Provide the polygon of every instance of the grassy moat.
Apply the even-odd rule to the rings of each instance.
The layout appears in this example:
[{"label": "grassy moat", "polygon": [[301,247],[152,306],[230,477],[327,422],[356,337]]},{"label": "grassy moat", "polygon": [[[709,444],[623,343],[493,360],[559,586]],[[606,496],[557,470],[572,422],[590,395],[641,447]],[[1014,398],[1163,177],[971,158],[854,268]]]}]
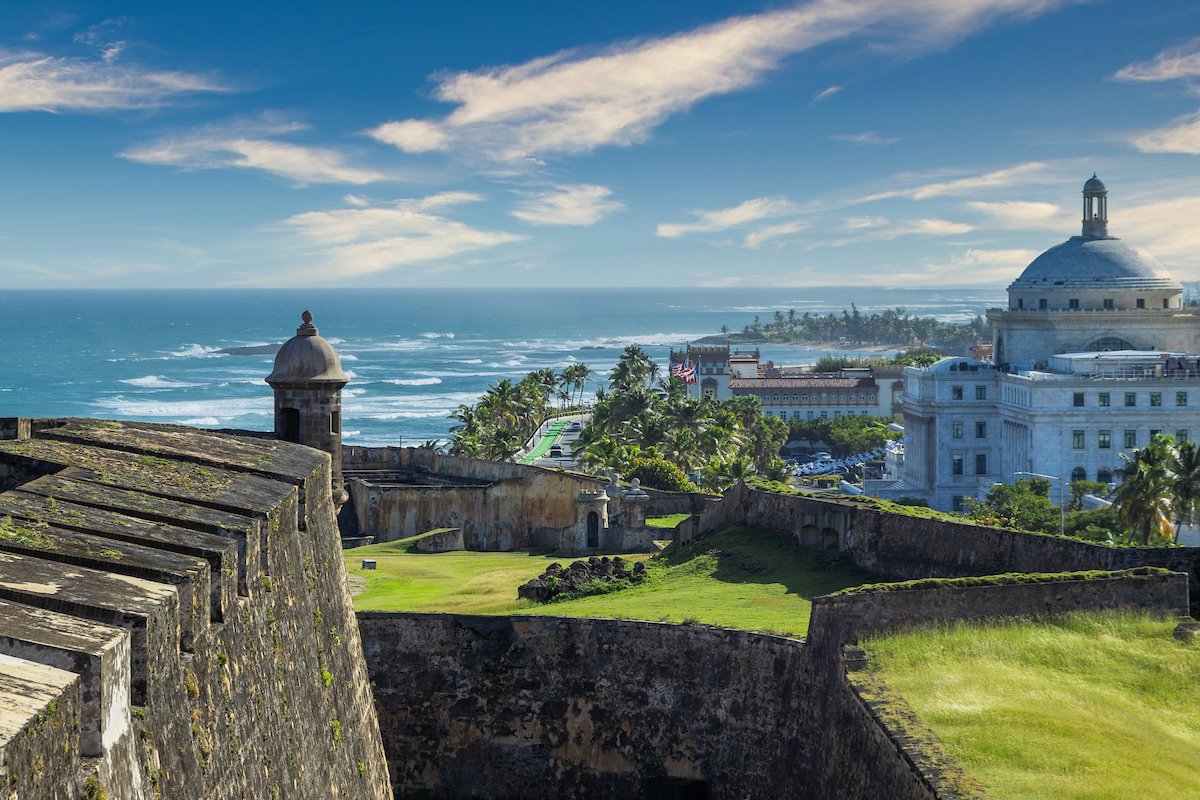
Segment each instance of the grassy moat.
[{"label": "grassy moat", "polygon": [[906,632],[866,643],[870,666],[943,741],[950,755],[993,797],[1048,800],[1200,797],[1200,640],[1175,641],[1171,634],[1177,620],[1115,613],[1072,615],[1048,621],[954,626]]},{"label": "grassy moat", "polygon": [[[643,583],[610,593],[535,605],[516,599],[517,586],[539,575],[553,561],[565,565],[574,559],[544,554],[457,552],[433,554],[414,552],[397,542],[346,551],[347,568],[351,576],[366,583],[355,599],[356,610],[418,611],[487,614],[537,614],[697,623],[802,636],[807,632],[812,597],[878,579],[834,553],[801,547],[760,530],[734,528],[654,559],[645,554],[621,556],[631,561],[646,560],[647,574]],[[361,570],[362,558],[376,558],[377,570]]]}]

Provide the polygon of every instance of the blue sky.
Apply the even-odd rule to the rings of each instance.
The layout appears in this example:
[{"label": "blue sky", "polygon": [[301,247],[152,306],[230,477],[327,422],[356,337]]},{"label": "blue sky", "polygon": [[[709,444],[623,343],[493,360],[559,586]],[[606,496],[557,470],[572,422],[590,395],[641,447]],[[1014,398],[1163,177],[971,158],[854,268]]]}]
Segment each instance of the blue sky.
[{"label": "blue sky", "polygon": [[1110,232],[1153,253],[1182,279],[1200,278],[1200,5],[1191,0],[1072,2],[1068,0],[817,0],[813,2],[444,2],[436,3],[308,3],[14,4],[0,29],[0,269],[7,287],[386,286],[749,286],[1006,284],[1040,251],[1078,232],[1081,183],[1096,170],[1110,187]]}]

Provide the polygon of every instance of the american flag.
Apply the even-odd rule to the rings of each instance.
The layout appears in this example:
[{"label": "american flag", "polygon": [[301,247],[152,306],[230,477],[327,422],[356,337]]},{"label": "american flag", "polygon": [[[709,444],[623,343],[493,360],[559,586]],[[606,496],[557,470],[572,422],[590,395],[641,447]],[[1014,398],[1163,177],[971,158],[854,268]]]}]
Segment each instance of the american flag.
[{"label": "american flag", "polygon": [[687,384],[693,383],[697,381],[696,372],[696,365],[691,363],[689,360],[679,364],[673,364],[670,369],[670,374],[681,379]]}]

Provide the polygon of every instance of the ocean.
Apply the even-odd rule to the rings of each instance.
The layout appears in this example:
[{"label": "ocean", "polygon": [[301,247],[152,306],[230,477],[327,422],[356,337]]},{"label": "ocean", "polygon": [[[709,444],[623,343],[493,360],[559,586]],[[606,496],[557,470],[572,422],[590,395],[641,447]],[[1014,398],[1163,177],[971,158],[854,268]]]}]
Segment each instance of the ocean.
[{"label": "ocean", "polygon": [[[321,334],[335,345],[352,380],[344,391],[343,431],[347,444],[395,445],[449,437],[449,413],[462,403],[472,404],[491,385],[504,378],[518,379],[531,370],[585,361],[602,381],[625,345],[637,343],[664,365],[671,347],[717,332],[722,325],[738,331],[757,315],[768,321],[775,310],[835,314],[854,303],[864,313],[901,305],[915,315],[962,321],[1004,302],[1003,288],[919,289],[832,287],[813,289],[477,289],[97,291],[0,291],[0,319],[5,327],[0,354],[0,416],[80,416],[266,430],[272,427],[272,395],[263,379],[271,368],[271,354],[218,354],[221,349],[282,342],[294,334],[302,310],[310,309]],[[809,363],[827,351],[765,344],[762,358],[781,364]]]}]

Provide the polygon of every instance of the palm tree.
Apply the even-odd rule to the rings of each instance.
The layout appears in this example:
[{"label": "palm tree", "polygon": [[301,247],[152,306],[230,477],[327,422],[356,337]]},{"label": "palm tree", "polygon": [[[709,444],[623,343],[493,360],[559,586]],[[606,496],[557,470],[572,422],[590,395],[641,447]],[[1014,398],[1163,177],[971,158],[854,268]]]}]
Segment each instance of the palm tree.
[{"label": "palm tree", "polygon": [[1192,440],[1185,440],[1177,443],[1173,449],[1170,467],[1174,477],[1172,484],[1173,506],[1176,522],[1174,539],[1178,541],[1181,528],[1185,522],[1190,523],[1194,521],[1200,502],[1200,443]]},{"label": "palm tree", "polygon": [[1134,451],[1131,456],[1122,456],[1126,461],[1123,471],[1123,481],[1114,491],[1113,504],[1119,519],[1131,529],[1138,533],[1140,543],[1146,547],[1149,543],[1152,530],[1170,530],[1173,473],[1169,469],[1171,459],[1172,441],[1168,436],[1158,436],[1144,448]]}]

